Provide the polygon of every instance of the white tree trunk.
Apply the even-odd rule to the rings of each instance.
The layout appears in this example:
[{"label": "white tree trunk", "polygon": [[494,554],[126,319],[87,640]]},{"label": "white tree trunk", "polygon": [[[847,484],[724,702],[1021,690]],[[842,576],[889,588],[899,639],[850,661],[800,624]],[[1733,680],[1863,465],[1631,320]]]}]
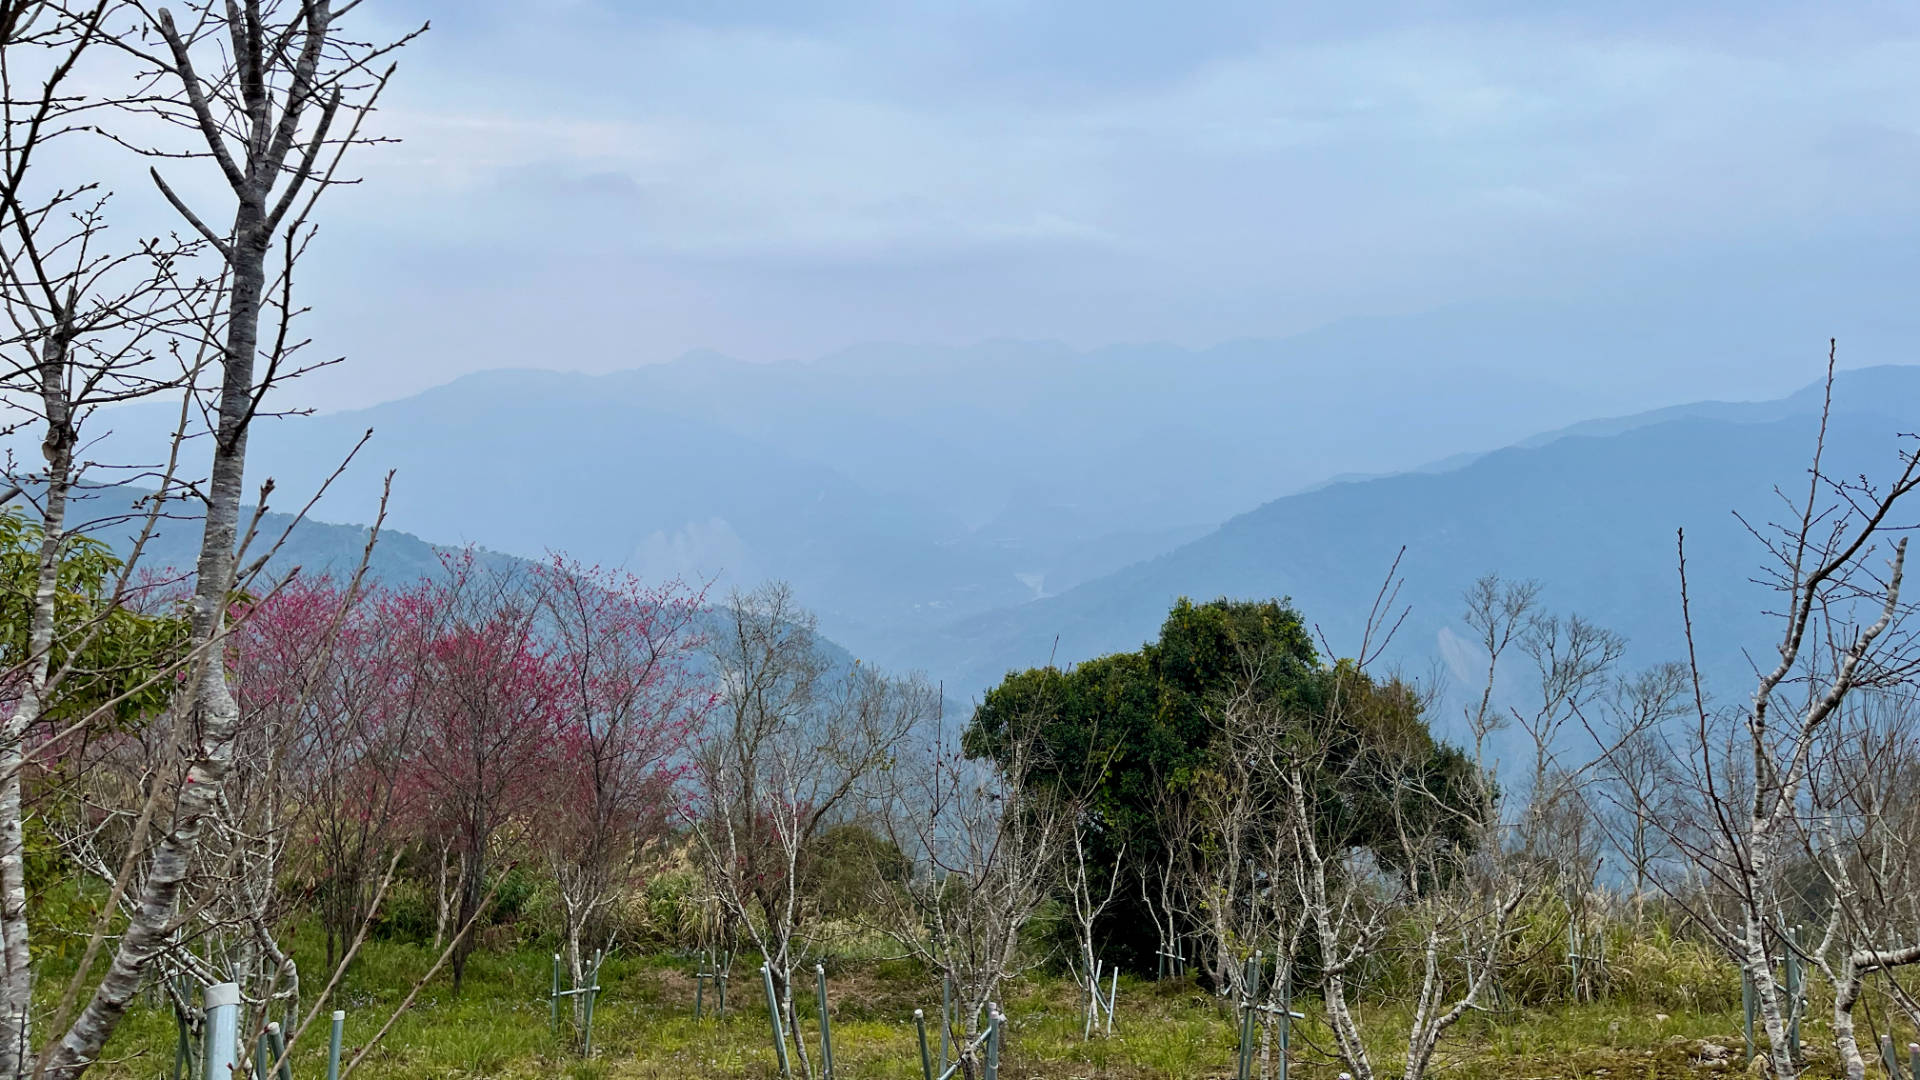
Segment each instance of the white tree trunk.
[{"label": "white tree trunk", "polygon": [[265,190],[275,177],[262,177],[256,190],[241,195],[233,226],[223,379],[204,529],[190,610],[190,644],[199,649],[197,669],[173,711],[175,722],[198,727],[188,773],[176,796],[170,826],[155,844],[129,920],[106,972],[81,1012],[49,1055],[44,1075],[65,1080],[84,1073],[125,1014],[155,957],[165,948],[182,887],[200,845],[202,829],[217,806],[229,770],[240,717],[221,656],[227,600],[234,583],[239,512],[243,496],[245,454],[253,407],[254,375],[268,246],[273,238],[266,222]]},{"label": "white tree trunk", "polygon": [[1840,973],[1835,978],[1835,993],[1832,1010],[1832,1022],[1836,1053],[1840,1057],[1843,1070],[1848,1080],[1865,1080],[1866,1064],[1859,1047],[1853,1011],[1861,986],[1860,978],[1850,956],[1843,959]]},{"label": "white tree trunk", "polygon": [[25,765],[24,739],[45,710],[56,624],[56,601],[75,434],[68,413],[64,383],[67,357],[64,342],[57,337],[42,344],[41,378],[47,428],[43,449],[49,471],[42,518],[43,533],[28,632],[26,677],[17,705],[0,731],[0,973],[0,1075],[20,1077],[31,1071],[33,1055],[31,1016],[34,983],[29,944],[22,774]]}]

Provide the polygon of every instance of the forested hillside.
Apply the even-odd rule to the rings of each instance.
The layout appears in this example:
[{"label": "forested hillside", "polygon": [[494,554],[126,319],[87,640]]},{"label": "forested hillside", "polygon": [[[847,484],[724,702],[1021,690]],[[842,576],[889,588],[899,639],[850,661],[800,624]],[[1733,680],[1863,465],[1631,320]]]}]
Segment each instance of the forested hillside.
[{"label": "forested hillside", "polygon": [[[1465,642],[1461,598],[1475,579],[1489,573],[1538,581],[1551,608],[1584,615],[1629,637],[1634,658],[1647,663],[1685,656],[1675,534],[1686,529],[1701,657],[1717,692],[1745,693],[1754,632],[1764,625],[1770,597],[1749,583],[1763,549],[1742,523],[1775,520],[1783,506],[1775,492],[1804,473],[1817,428],[1822,397],[1812,390],[1775,403],[1698,405],[1588,425],[1477,458],[1450,470],[1336,484],[1269,503],[1235,518],[1202,539],[1052,598],[957,622],[918,646],[968,686],[994,680],[1007,668],[1132,648],[1149,637],[1173,598],[1288,596],[1309,614],[1338,651],[1356,650],[1368,608],[1401,547],[1402,601],[1412,609],[1391,657],[1418,667],[1437,656],[1469,681],[1477,663]],[[1829,465],[1839,475],[1856,475],[1894,451],[1899,433],[1915,429],[1920,368],[1883,368],[1846,374],[1838,381]]]}]

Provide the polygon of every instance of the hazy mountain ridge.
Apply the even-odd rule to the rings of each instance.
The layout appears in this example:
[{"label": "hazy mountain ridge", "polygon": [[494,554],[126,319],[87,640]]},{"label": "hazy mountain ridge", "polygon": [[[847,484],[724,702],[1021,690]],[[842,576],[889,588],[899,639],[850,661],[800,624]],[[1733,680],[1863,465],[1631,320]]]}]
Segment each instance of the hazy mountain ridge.
[{"label": "hazy mountain ridge", "polygon": [[[525,573],[532,561],[482,548],[464,548],[433,544],[405,531],[383,527],[370,555],[366,554],[371,531],[368,526],[325,523],[271,510],[257,517],[258,534],[250,550],[253,557],[273,553],[260,581],[263,587],[297,572],[303,579],[326,578],[345,584],[359,569],[365,554],[367,581],[402,588],[445,573],[445,560],[470,553],[484,566],[503,574]],[[134,503],[148,493],[126,486],[83,490],[74,504],[78,517],[72,524],[126,556],[146,522]],[[190,571],[197,558],[203,525],[187,503],[166,509],[142,548],[139,567],[164,578]],[[836,672],[849,670],[855,662],[855,653],[824,634],[818,638],[818,648]],[[725,597],[710,595],[701,619],[701,632],[710,635],[724,630]],[[243,520],[254,520],[255,507],[243,507]],[[949,711],[963,707],[957,702],[948,702]],[[684,582],[690,588],[699,588],[699,582]]]},{"label": "hazy mountain ridge", "polygon": [[[1772,625],[1761,613],[1766,596],[1748,581],[1764,553],[1732,515],[1736,509],[1763,523],[1776,508],[1773,485],[1797,486],[1804,477],[1820,401],[1811,389],[1774,403],[1713,403],[1587,425],[1483,456],[1453,470],[1338,484],[1274,500],[1173,551],[1042,600],[958,622],[910,648],[946,663],[956,686],[984,688],[1010,668],[1131,649],[1151,637],[1174,598],[1291,596],[1340,652],[1354,652],[1368,607],[1402,543],[1403,600],[1412,610],[1391,659],[1419,666],[1459,649],[1461,594],[1474,578],[1489,572],[1541,581],[1551,610],[1578,612],[1627,634],[1639,663],[1684,656],[1676,560],[1676,530],[1686,528],[1693,603],[1704,663],[1722,692],[1737,693],[1750,667],[1744,650],[1765,651]],[[1897,432],[1913,430],[1920,419],[1920,368],[1880,368],[1841,376],[1827,460],[1833,475],[1882,475],[1895,460]]]},{"label": "hazy mountain ridge", "polygon": [[[330,523],[273,510],[257,515],[253,505],[241,509],[242,522],[254,524],[255,534],[245,550],[247,564],[271,553],[265,576],[276,580],[296,571],[305,576],[347,580],[358,570],[364,554],[369,578],[402,585],[444,572],[443,559],[461,548],[432,543],[406,531],[384,526],[369,556],[366,552],[371,533],[369,525]],[[69,527],[105,542],[125,558],[147,524],[146,490],[125,486],[88,486],[76,490],[69,508]],[[190,572],[196,564],[204,526],[198,505],[181,499],[164,507],[140,549],[138,569],[164,575]],[[472,551],[481,562],[504,569],[525,565],[528,560],[477,547]]]},{"label": "hazy mountain ridge", "polygon": [[[993,622],[1035,600],[1044,604],[1204,537],[1245,508],[1356,477],[1448,473],[1486,461],[1489,446],[1537,447],[1575,436],[1620,434],[1664,420],[1775,416],[1804,409],[1806,402],[1693,403],[1638,413],[1616,405],[1646,397],[1645,379],[1617,391],[1573,393],[1520,360],[1562,340],[1573,356],[1600,355],[1644,330],[1580,336],[1542,316],[1497,334],[1465,314],[1352,321],[1280,341],[1243,341],[1200,350],[1147,346],[1080,351],[1055,343],[999,341],[959,348],[860,347],[806,362],[749,363],[711,354],[601,376],[526,369],[476,373],[406,399],[320,416],[263,420],[254,437],[249,476],[275,478],[284,494],[311,492],[369,427],[375,436],[312,514],[317,521],[368,521],[376,511],[381,473],[397,470],[388,524],[397,531],[534,558],[551,549],[644,574],[743,584],[774,577],[789,579],[832,636],[889,662],[946,672],[962,683],[1030,654],[1026,647],[979,656],[970,618]],[[117,436],[147,448],[172,408],[116,413]],[[96,456],[116,460],[111,438]]]},{"label": "hazy mountain ridge", "polygon": [[[1059,570],[1016,578],[1027,552],[1017,526],[994,523],[972,530],[939,511],[873,494],[842,475],[780,454],[775,446],[726,436],[727,458],[706,458],[711,470],[741,478],[722,505],[743,543],[788,538],[781,567],[822,615],[826,635],[891,668],[928,670],[963,701],[1017,667],[1132,648],[1151,637],[1175,596],[1291,596],[1339,651],[1353,651],[1366,609],[1401,544],[1409,617],[1391,659],[1418,667],[1448,663],[1459,680],[1471,680],[1474,663],[1459,619],[1461,590],[1486,571],[1541,580],[1550,608],[1581,613],[1630,635],[1637,662],[1681,655],[1674,530],[1686,527],[1703,657],[1724,692],[1743,679],[1743,648],[1767,647],[1761,595],[1746,581],[1761,553],[1731,514],[1772,510],[1770,488],[1802,477],[1821,398],[1813,386],[1775,401],[1698,403],[1578,423],[1494,451],[1382,478],[1335,483],[1265,502],[1212,530],[1172,526],[1068,548]],[[402,461],[393,517],[373,560],[374,576],[401,581],[434,571],[442,549],[419,538],[410,517],[463,522],[452,542],[502,536],[531,546],[543,527],[591,542],[566,549],[586,560],[614,562],[646,517],[622,517],[622,505],[652,499],[691,516],[713,505],[702,479],[662,458],[662,480],[621,501],[618,467],[547,474],[540,438],[563,421],[581,427],[577,442],[612,464],[714,438],[712,426],[604,401],[583,407],[578,389],[585,377],[492,373],[459,381],[430,396],[441,434],[486,447],[462,459],[467,469],[427,492],[404,472],[443,468],[445,447],[395,438]],[[1894,432],[1920,427],[1920,367],[1885,367],[1841,373],[1830,462],[1839,473],[1878,472],[1892,459]],[[261,444],[279,446],[254,473],[275,469],[283,491],[298,491],[333,466],[316,448],[373,426],[415,423],[418,403],[402,402],[350,414],[271,424]],[[343,575],[359,560],[365,527],[307,521],[293,531],[279,564]],[[198,539],[197,522],[168,521],[148,553],[149,565],[185,565]],[[351,473],[321,512],[374,511],[366,475]],[[906,600],[934,582],[978,606],[910,610]],[[310,458],[289,476],[286,432],[300,432]],[[287,518],[269,514],[262,536],[278,536]],[[1074,507],[1057,507],[1062,533],[1073,528]],[[834,524],[863,547],[832,539]]]}]

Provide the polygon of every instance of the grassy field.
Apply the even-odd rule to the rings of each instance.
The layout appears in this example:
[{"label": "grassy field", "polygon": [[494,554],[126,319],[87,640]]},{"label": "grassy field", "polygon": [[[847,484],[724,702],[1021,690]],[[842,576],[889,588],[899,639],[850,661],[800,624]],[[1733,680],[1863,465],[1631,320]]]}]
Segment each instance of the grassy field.
[{"label": "grassy field", "polygon": [[[595,1027],[595,1056],[583,1061],[570,1034],[552,1035],[546,998],[550,969],[546,953],[526,949],[475,955],[463,993],[455,998],[443,979],[428,988],[355,1075],[369,1078],[569,1077],[574,1078],[776,1077],[777,1071],[753,964],[737,962],[731,1012],[724,1020],[692,1020],[693,962],[672,956],[614,957],[606,963]],[[1434,1075],[1471,1078],[1603,1077],[1609,1080],[1739,1073],[1741,1040],[1738,1013],[1693,1010],[1662,1012],[1638,1005],[1599,1003],[1520,1012],[1500,1022],[1475,1014],[1457,1028]],[[1077,988],[1058,978],[1032,977],[1011,988],[1003,1075],[1009,1079],[1226,1077],[1232,1075],[1236,1031],[1221,1003],[1189,982],[1121,981],[1115,1035],[1083,1042]],[[849,1080],[916,1077],[919,1067],[910,1014],[915,1007],[937,1009],[938,984],[905,962],[865,961],[830,969],[838,1075]],[[346,982],[338,1005],[347,1010],[349,1054],[375,1031],[430,959],[420,946],[373,942]],[[143,1009],[122,1028],[97,1076],[170,1077],[175,1036],[170,1012]],[[1324,1030],[1311,1020],[1295,1025],[1294,1077],[1334,1078]],[[1367,1009],[1370,1030],[1378,1037],[1383,1072],[1397,1069],[1393,1032],[1403,1026],[1386,1005]],[[323,1076],[324,1017],[304,1038],[295,1058],[295,1077]],[[1819,1049],[1821,1024],[1807,1025],[1815,1076],[1832,1074]],[[802,996],[801,1010],[811,1017],[812,993]],[[802,1032],[818,1038],[809,1019]]]}]

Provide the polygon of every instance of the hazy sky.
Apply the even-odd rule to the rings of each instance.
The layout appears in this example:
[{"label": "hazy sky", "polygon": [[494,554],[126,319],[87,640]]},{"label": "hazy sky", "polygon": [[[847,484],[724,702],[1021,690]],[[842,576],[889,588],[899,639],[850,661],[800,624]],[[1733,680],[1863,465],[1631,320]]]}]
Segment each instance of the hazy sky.
[{"label": "hazy sky", "polygon": [[1277,5],[1270,2],[787,0],[381,0],[364,7],[392,25],[431,18],[434,30],[407,53],[379,126],[405,142],[360,154],[366,185],[334,196],[309,284],[322,345],[353,359],[307,391],[328,406],[388,398],[473,369],[512,365],[606,371],[709,347],[758,360],[808,356],[862,341],[962,342],[1001,336],[1059,339],[1084,346],[1147,340],[1193,344],[1283,334],[1352,316],[1638,289],[1682,291],[1750,272],[1848,295],[1858,278],[1897,298],[1914,294],[1920,163],[1920,17],[1910,5],[1583,3]]}]

